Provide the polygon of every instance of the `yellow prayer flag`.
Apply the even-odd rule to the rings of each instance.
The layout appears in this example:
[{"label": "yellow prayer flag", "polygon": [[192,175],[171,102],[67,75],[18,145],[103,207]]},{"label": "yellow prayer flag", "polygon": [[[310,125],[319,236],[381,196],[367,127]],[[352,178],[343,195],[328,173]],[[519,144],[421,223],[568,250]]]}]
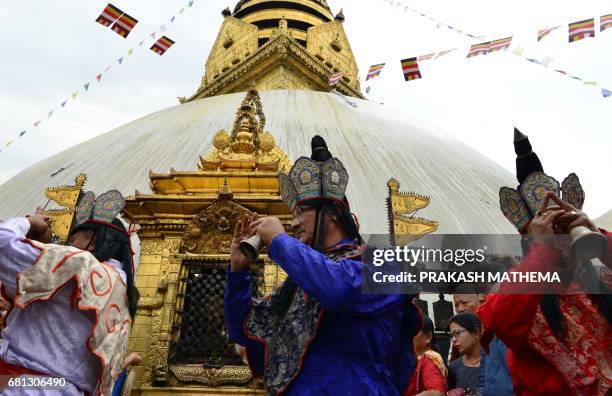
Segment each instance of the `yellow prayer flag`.
[{"label": "yellow prayer flag", "polygon": [[78,93],[79,92],[73,92],[72,95],[71,94],[73,100],[77,97]]},{"label": "yellow prayer flag", "polygon": [[586,81],[582,83],[585,85],[597,86],[597,82],[595,81]]},{"label": "yellow prayer flag", "polygon": [[5,145],[5,147],[9,147],[13,142],[13,140],[9,140],[11,141],[7,141]]},{"label": "yellow prayer flag", "polygon": [[128,56],[132,55],[132,54],[134,50],[134,48],[130,48],[128,51]]},{"label": "yellow prayer flag", "polygon": [[522,56],[524,52],[524,49],[522,47],[518,47],[513,51],[513,55],[514,54],[518,56]]}]

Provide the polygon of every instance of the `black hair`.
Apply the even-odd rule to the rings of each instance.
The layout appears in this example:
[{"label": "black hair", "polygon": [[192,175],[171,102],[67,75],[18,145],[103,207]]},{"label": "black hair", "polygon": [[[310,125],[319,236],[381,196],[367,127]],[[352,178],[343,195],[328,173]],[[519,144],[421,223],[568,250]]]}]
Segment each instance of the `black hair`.
[{"label": "black hair", "polygon": [[428,335],[431,334],[433,335],[434,330],[434,326],[433,322],[428,316],[424,316],[423,319],[423,326],[421,330],[423,333]]},{"label": "black hair", "polygon": [[136,313],[137,305],[139,294],[134,284],[134,278],[131,245],[130,240],[124,226],[119,219],[114,219],[112,223],[117,228],[96,222],[86,222],[74,227],[71,231],[71,235],[79,231],[87,230],[91,230],[95,233],[90,244],[95,240],[95,247],[92,253],[97,260],[101,262],[107,261],[113,259],[121,263],[122,268],[126,275],[127,285],[128,308],[130,315],[133,319]]},{"label": "black hair", "polygon": [[481,322],[477,316],[473,313],[469,312],[463,312],[455,315],[450,319],[449,324],[454,323],[459,325],[465,329],[469,332],[474,334],[482,332],[482,326]]}]

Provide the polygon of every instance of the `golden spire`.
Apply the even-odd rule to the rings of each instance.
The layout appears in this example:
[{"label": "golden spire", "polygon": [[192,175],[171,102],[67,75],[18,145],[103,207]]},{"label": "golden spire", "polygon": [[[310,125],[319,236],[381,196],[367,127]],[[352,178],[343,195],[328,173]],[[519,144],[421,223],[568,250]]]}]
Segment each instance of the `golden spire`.
[{"label": "golden spire", "polygon": [[362,97],[358,77],[358,68],[342,24],[345,19],[342,10],[334,17],[325,0],[290,0],[283,2],[283,8],[278,8],[278,2],[269,0],[241,0],[231,13],[228,8],[222,11],[223,23],[207,60],[205,74],[196,93],[190,97],[180,99],[182,103],[201,98],[237,92],[245,92],[254,87],[259,90],[290,89],[329,91],[328,83],[330,76],[343,71],[344,77],[334,89],[348,96]]}]

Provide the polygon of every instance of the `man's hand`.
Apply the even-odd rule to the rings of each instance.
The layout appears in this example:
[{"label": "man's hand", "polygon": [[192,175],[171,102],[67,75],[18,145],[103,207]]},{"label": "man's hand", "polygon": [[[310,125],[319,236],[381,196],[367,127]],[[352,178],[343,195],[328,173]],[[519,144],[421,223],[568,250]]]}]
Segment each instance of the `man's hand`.
[{"label": "man's hand", "polygon": [[534,237],[534,241],[541,244],[552,247],[555,247],[555,242],[554,238],[555,230],[555,223],[558,218],[566,212],[564,209],[554,210],[548,210],[548,201],[554,196],[555,193],[547,192],[542,201],[536,215],[529,226],[529,233]]},{"label": "man's hand", "polygon": [[257,234],[263,241],[266,246],[269,246],[274,238],[279,235],[285,233],[285,230],[280,220],[276,217],[263,217],[251,223],[249,228],[250,230],[249,235]]},{"label": "man's hand", "polygon": [[250,218],[248,214],[244,214],[241,220],[238,221],[236,225],[234,235],[230,247],[231,269],[233,273],[244,269],[248,269],[251,263],[251,262],[248,258],[244,256],[240,250],[239,245],[241,241],[249,237],[249,225],[257,219],[257,214],[254,212]]},{"label": "man's hand", "polygon": [[597,227],[585,213],[560,199],[560,198],[553,194],[549,197],[562,209],[566,212],[558,218],[557,221],[564,233],[568,233],[575,227],[583,226],[595,232],[599,232]]},{"label": "man's hand", "polygon": [[30,239],[38,241],[42,243],[50,243],[52,240],[52,232],[50,228],[48,223],[49,217],[44,215],[42,209],[38,207],[35,214],[31,216],[26,216],[30,224],[30,229],[26,237]]}]

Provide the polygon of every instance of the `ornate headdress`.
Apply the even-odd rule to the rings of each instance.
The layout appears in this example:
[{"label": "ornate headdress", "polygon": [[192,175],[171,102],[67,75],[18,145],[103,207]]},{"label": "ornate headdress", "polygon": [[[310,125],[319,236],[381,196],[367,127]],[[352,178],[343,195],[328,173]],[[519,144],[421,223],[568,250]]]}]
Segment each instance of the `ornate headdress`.
[{"label": "ornate headdress", "polygon": [[516,161],[517,177],[520,184],[516,189],[502,187],[499,192],[501,209],[507,219],[522,233],[526,232],[526,227],[534,217],[546,193],[550,191],[554,193],[566,202],[580,210],[585,200],[585,195],[577,175],[573,172],[560,184],[556,179],[544,173],[541,163],[537,156],[532,150],[528,137],[515,128],[514,144],[517,157]]},{"label": "ornate headdress", "polygon": [[288,174],[283,173],[279,174],[280,193],[283,200],[292,211],[298,206],[305,202],[317,200],[330,201],[338,204],[342,206],[346,206],[345,197],[345,192],[348,182],[348,173],[340,160],[336,158],[331,158],[323,162],[320,162],[307,157],[300,157],[295,163]]},{"label": "ornate headdress", "polygon": [[318,135],[313,137],[311,144],[312,148],[311,158],[301,156],[294,164],[288,174],[279,173],[279,188],[281,197],[292,212],[299,205],[311,206],[317,209],[317,224],[315,230],[315,240],[313,246],[316,249],[322,248],[325,240],[325,231],[326,213],[335,212],[339,220],[351,238],[361,243],[362,239],[359,233],[359,225],[356,218],[351,214],[348,201],[345,195],[349,177],[347,171],[341,161],[331,155],[324,139]]},{"label": "ornate headdress", "polygon": [[[111,190],[96,197],[94,193],[90,191],[84,194],[76,208],[75,227],[87,222],[92,223],[99,223],[116,228],[113,222],[121,212],[125,206],[125,200],[119,191],[115,190]],[[119,230],[125,233],[125,230]]]}]

